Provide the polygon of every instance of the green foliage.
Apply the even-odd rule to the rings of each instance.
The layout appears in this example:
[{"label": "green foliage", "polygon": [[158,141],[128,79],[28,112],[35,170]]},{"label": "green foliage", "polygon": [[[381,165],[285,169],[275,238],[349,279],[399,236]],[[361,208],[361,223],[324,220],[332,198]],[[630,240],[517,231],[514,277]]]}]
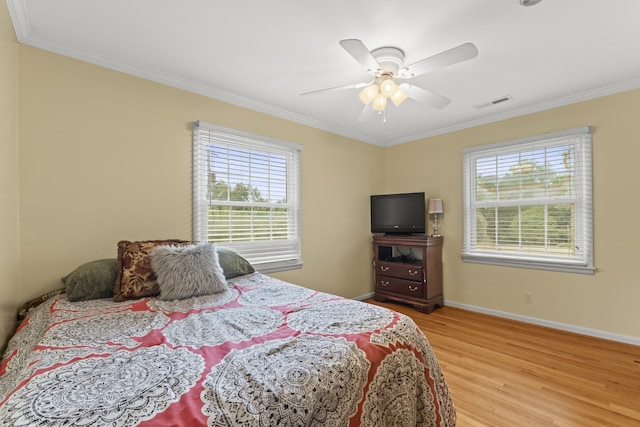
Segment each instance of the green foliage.
[{"label": "green foliage", "polygon": [[288,208],[248,207],[211,206],[209,210],[209,234],[214,237],[214,241],[248,241],[271,240],[283,240],[288,238]]},{"label": "green foliage", "polygon": [[571,165],[572,151],[569,147],[562,155],[563,161],[560,168],[555,169],[548,165],[540,164],[530,159],[525,159],[511,165],[509,170],[501,176],[478,174],[476,181],[476,202],[501,202],[496,206],[480,208],[476,210],[476,244],[480,248],[537,252],[542,251],[562,251],[572,250],[574,238],[574,207],[572,203],[547,203],[555,198],[572,196],[572,174]]},{"label": "green foliage", "polygon": [[517,207],[483,208],[477,210],[476,217],[477,243],[479,247],[492,248],[498,247],[505,249],[510,247],[527,248],[534,250],[538,248],[549,248],[554,249],[567,248],[571,249],[571,243],[573,239],[573,227],[572,222],[573,204],[556,204],[547,206],[546,221],[545,220],[545,205],[539,205]]},{"label": "green foliage", "polygon": [[[211,201],[251,202],[253,206],[228,206],[214,205],[209,208],[209,234],[215,242],[234,241],[276,240],[288,238],[288,209],[284,207],[273,207],[266,204],[270,201],[262,196],[258,188],[239,183],[232,188],[223,181],[216,179],[210,180],[209,192]],[[265,203],[264,207],[255,204]]]},{"label": "green foliage", "polygon": [[260,190],[256,187],[250,187],[243,183],[237,183],[231,190],[227,183],[221,180],[215,180],[215,174],[210,181],[209,188],[210,199],[218,201],[240,201],[263,202],[267,202],[268,200],[262,197]]}]

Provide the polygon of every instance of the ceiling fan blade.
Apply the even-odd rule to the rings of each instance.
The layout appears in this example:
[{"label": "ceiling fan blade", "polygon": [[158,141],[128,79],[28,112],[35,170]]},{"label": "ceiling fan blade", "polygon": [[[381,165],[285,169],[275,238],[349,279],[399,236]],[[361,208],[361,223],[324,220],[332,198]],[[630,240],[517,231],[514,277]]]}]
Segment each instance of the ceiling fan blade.
[{"label": "ceiling fan blade", "polygon": [[359,83],[328,88],[306,92],[299,95],[301,96],[314,95],[326,92],[342,90],[347,89],[357,89],[362,88],[372,83],[370,82],[363,82]]},{"label": "ceiling fan blade", "polygon": [[365,104],[359,116],[357,121],[360,122],[364,122],[369,121],[374,114],[375,112],[371,106],[371,105],[367,104],[366,106]]},{"label": "ceiling fan blade", "polygon": [[437,109],[441,109],[447,106],[451,101],[451,99],[420,87],[406,83],[404,83],[399,86],[406,92],[408,97],[431,106]]},{"label": "ceiling fan blade", "polygon": [[400,73],[400,76],[404,78],[409,78],[429,72],[474,58],[478,55],[478,51],[475,45],[471,43],[466,43],[422,60],[403,68]]},{"label": "ceiling fan blade", "polygon": [[375,74],[381,67],[371,53],[359,39],[346,39],[339,42],[342,47],[371,74]]}]

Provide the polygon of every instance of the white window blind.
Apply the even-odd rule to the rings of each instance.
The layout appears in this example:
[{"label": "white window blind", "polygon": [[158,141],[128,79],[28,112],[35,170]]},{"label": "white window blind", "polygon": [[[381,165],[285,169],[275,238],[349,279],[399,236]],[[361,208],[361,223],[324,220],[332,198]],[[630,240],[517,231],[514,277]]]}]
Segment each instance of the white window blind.
[{"label": "white window blind", "polygon": [[194,241],[209,242],[233,249],[248,260],[260,272],[269,272],[301,267],[300,210],[300,155],[302,146],[235,130],[200,121],[196,121],[193,130],[193,191]]},{"label": "white window blind", "polygon": [[585,127],[509,142],[471,148],[463,151],[464,240],[462,257],[464,261],[589,274],[594,272],[593,257],[591,128]]}]

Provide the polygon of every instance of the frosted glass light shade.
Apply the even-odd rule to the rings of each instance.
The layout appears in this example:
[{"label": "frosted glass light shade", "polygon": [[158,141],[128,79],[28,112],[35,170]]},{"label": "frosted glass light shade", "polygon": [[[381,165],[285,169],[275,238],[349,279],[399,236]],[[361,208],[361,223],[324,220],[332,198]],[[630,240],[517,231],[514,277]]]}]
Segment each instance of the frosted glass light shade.
[{"label": "frosted glass light shade", "polygon": [[399,106],[403,101],[407,99],[407,95],[406,93],[403,89],[398,86],[390,98],[394,104],[395,106]]},{"label": "frosted glass light shade", "polygon": [[378,93],[378,89],[379,89],[378,85],[374,84],[373,84],[366,87],[359,93],[359,97],[362,102],[366,105],[372,102]]},{"label": "frosted glass light shade", "polygon": [[386,77],[380,84],[380,92],[387,97],[391,97],[398,87],[391,77]]},{"label": "frosted glass light shade", "polygon": [[382,93],[378,93],[374,99],[372,103],[372,108],[377,111],[382,111],[385,109],[386,105],[387,99]]}]

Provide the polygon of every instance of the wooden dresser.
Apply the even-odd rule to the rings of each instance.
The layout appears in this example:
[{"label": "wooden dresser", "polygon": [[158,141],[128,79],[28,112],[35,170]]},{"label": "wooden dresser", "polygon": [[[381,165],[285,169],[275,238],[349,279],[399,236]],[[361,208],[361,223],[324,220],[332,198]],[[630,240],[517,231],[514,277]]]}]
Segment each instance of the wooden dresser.
[{"label": "wooden dresser", "polygon": [[373,236],[375,276],[375,301],[393,300],[413,305],[419,311],[428,313],[432,312],[435,308],[444,306],[442,287],[442,237],[430,237],[424,236]]}]

